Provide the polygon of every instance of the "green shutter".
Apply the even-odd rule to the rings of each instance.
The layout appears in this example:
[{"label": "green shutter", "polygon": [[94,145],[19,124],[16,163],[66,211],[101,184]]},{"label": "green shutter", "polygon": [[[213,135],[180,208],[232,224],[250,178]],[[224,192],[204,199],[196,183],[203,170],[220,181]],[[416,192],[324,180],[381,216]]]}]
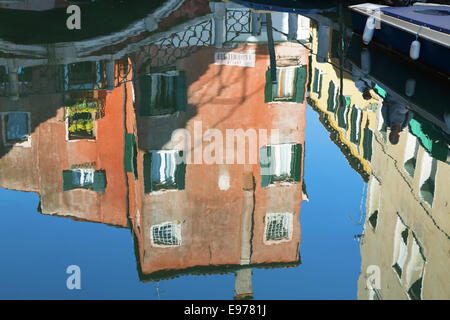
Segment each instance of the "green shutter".
[{"label": "green shutter", "polygon": [[106,176],[105,171],[95,171],[94,173],[94,177],[93,190],[96,191],[104,191],[106,186]]},{"label": "green shutter", "polygon": [[329,85],[328,94],[327,107],[327,111],[334,111],[335,107],[335,85],[333,81],[330,81]]},{"label": "green shutter", "polygon": [[178,111],[186,111],[187,103],[187,89],[186,78],[185,74],[180,74],[180,75],[176,77],[175,84],[176,102]]},{"label": "green shutter", "polygon": [[135,138],[134,134],[126,134],[125,137],[125,168],[126,172],[132,172],[133,170],[133,149],[135,142]]},{"label": "green shutter", "polygon": [[363,152],[364,152],[363,156],[365,160],[371,161],[372,153],[372,138],[373,134],[371,130],[367,128],[364,128],[363,147]]},{"label": "green shutter", "polygon": [[292,152],[291,161],[291,176],[293,180],[299,182],[301,181],[302,165],[302,145],[300,144],[294,144],[293,146],[292,144],[291,154]]},{"label": "green shutter", "polygon": [[338,119],[338,125],[340,128],[347,129],[348,125],[347,122],[346,111],[348,107],[349,107],[351,102],[350,97],[346,96],[340,96],[340,103],[336,111]]},{"label": "green shutter", "polygon": [[314,69],[314,73],[313,86],[312,91],[317,93],[318,92],[317,90],[319,74],[319,70],[316,68]]},{"label": "green shutter", "polygon": [[318,77],[318,89],[317,87],[318,99],[322,98],[321,97],[322,87],[322,77],[323,77],[321,72],[319,72]]},{"label": "green shutter", "polygon": [[299,103],[303,103],[305,99],[305,91],[306,75],[307,75],[306,71],[306,67],[300,67],[295,70],[294,90],[294,101]]},{"label": "green shutter", "polygon": [[144,192],[149,194],[152,190],[152,154],[150,153],[145,153],[144,156],[143,160],[144,174]]},{"label": "green shutter", "polygon": [[[177,164],[175,172],[175,181],[177,189],[182,190],[186,189],[185,188],[185,178],[186,168],[186,164],[183,160],[183,162],[179,164]],[[180,158],[183,158],[183,151],[181,151],[179,152]]]},{"label": "green shutter", "polygon": [[73,175],[71,170],[65,170],[62,172],[63,178],[63,190],[65,191],[74,189],[73,180]]},{"label": "green shutter", "polygon": [[339,105],[336,112],[337,114],[338,126],[341,128],[346,129],[345,114],[345,106],[343,105]]},{"label": "green shutter", "polygon": [[261,186],[263,187],[267,187],[271,182],[271,174],[270,170],[271,164],[271,149],[269,146],[265,146],[260,149],[260,158],[261,178]]},{"label": "green shutter", "polygon": [[150,108],[151,86],[151,76],[147,75],[144,75],[139,78],[140,98],[140,108],[139,106],[141,116],[150,116]]},{"label": "green shutter", "polygon": [[265,94],[265,103],[272,102],[273,100],[272,86],[270,69],[269,67],[268,70],[266,72],[265,79],[266,77],[265,88],[264,92]]},{"label": "green shutter", "polygon": [[358,113],[358,109],[354,106],[352,107],[351,116],[351,124],[350,141],[354,143],[359,143],[360,139],[360,135],[358,138],[356,129],[360,126],[360,123],[357,123]]}]

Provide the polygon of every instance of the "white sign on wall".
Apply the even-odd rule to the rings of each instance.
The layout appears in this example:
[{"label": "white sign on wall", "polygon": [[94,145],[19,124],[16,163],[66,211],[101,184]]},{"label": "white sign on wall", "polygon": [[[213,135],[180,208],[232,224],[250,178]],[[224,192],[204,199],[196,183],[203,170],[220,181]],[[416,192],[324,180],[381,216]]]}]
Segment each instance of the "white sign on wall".
[{"label": "white sign on wall", "polygon": [[251,67],[255,67],[255,51],[248,51],[246,52],[216,52],[214,57],[215,65],[227,65],[234,66]]}]

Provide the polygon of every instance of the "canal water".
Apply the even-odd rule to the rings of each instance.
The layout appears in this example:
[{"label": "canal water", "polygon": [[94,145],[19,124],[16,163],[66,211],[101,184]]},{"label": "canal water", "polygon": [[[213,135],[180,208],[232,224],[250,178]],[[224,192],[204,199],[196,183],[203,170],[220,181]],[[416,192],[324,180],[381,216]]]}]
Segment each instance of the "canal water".
[{"label": "canal water", "polygon": [[[81,29],[67,30],[65,9],[19,11],[0,5],[0,16],[16,16],[33,20],[49,19],[28,37],[22,30],[3,28],[0,34],[0,193],[2,222],[0,226],[0,299],[362,299],[449,299],[450,225],[450,150],[450,83],[446,77],[376,43],[364,46],[359,35],[353,32],[348,12],[344,7],[305,11],[301,15],[284,12],[256,13],[241,5],[202,0],[160,1],[139,10],[133,0],[121,24],[96,26],[112,17],[119,19],[122,6],[103,8],[102,2],[81,5]],[[52,32],[62,20],[61,30]]]}]

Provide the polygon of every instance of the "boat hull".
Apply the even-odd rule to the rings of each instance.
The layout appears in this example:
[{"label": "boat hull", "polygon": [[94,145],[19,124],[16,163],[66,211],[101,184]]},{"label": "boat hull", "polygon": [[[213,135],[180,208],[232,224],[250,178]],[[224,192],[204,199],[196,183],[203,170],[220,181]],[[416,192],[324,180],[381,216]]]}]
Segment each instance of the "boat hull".
[{"label": "boat hull", "polygon": [[[411,43],[416,40],[416,36],[399,28],[383,22],[381,22],[381,28],[375,29],[374,32],[373,39],[390,46],[395,49],[409,56],[409,54]],[[435,42],[419,37],[419,40],[421,44],[420,55],[418,60],[428,65],[433,66],[444,72],[448,75],[450,75],[450,59],[448,59],[450,52],[449,48]],[[358,12],[352,11],[351,15],[353,27],[358,33],[363,33],[367,19],[367,16]]]}]

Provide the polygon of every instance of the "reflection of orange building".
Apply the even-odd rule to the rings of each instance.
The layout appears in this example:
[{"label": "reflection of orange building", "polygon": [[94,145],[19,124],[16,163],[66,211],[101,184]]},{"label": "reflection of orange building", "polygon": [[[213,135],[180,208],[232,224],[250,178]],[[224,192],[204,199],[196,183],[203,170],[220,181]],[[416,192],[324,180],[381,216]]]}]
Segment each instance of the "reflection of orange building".
[{"label": "reflection of orange building", "polygon": [[[39,193],[41,198],[40,209],[42,213],[63,216],[121,226],[127,226],[125,201],[126,197],[125,178],[123,173],[124,117],[124,89],[121,85],[110,92],[101,90],[29,95],[18,99],[0,98],[0,110],[3,116],[1,123],[3,136],[13,135],[13,126],[28,132],[27,142],[10,146],[3,143],[1,153],[5,155],[0,160],[0,183],[2,187]],[[81,115],[89,120],[83,122],[92,125],[92,133],[80,138],[71,134],[70,124],[77,121],[70,121],[74,108],[66,107],[71,104],[80,104],[86,98],[90,101],[82,111],[90,111]],[[31,85],[39,85],[42,80],[39,75],[40,67],[33,69],[33,81]],[[26,113],[29,124],[24,128],[19,119]],[[82,121],[77,119],[79,126]]]},{"label": "reflection of orange building", "polygon": [[[8,188],[37,192],[41,197],[41,212],[126,227],[131,221],[141,279],[145,281],[171,277],[175,274],[236,270],[236,298],[251,296],[251,267],[292,266],[299,264],[300,227],[299,216],[302,198],[305,114],[305,97],[307,73],[307,52],[301,45],[283,42],[276,45],[278,83],[274,86],[270,83],[268,50],[262,34],[257,37],[258,43],[246,45],[234,43],[233,48],[217,49],[212,47],[212,37],[196,46],[186,42],[179,48],[168,47],[161,55],[152,56],[154,50],[160,50],[158,34],[148,48],[136,38],[138,49],[129,55],[134,75],[128,74],[126,84],[115,87],[113,81],[116,74],[113,62],[83,62],[54,68],[62,78],[47,75],[47,79],[60,79],[44,85],[39,73],[41,67],[33,68],[30,84],[41,83],[38,95],[25,96],[23,70],[9,68],[2,75],[11,82],[0,93],[9,94],[11,98],[0,98],[0,129],[4,143],[0,150],[0,184]],[[219,163],[178,164],[173,161],[182,151],[185,156],[190,149],[171,141],[172,133],[179,128],[194,138],[199,125],[203,133],[212,128],[223,136],[227,155],[233,150],[237,157],[245,153],[247,164]],[[197,36],[211,35],[213,23],[220,22],[220,13],[207,15]],[[178,23],[186,7],[180,6],[180,12],[160,21],[172,36],[171,25]],[[248,137],[228,143],[226,132],[230,130],[241,130]],[[177,32],[191,32],[190,26],[177,25]],[[201,156],[209,144],[204,140]],[[243,152],[237,152],[240,141],[243,145]],[[30,122],[24,135],[24,122]],[[41,94],[44,88],[48,91],[57,93]],[[12,111],[23,114],[9,116]],[[278,130],[277,141],[273,130]]]},{"label": "reflection of orange building", "polygon": [[[149,280],[170,277],[180,273],[213,272],[280,263],[285,266],[299,264],[300,227],[299,218],[302,189],[305,112],[304,95],[298,104],[281,99],[272,103],[265,103],[266,72],[269,64],[267,46],[251,45],[232,50],[221,50],[213,48],[201,48],[195,53],[164,70],[158,66],[154,66],[143,75],[139,75],[135,88],[137,118],[135,128],[131,123],[128,132],[137,134],[136,174],[129,173],[128,178],[130,193],[130,216],[136,237],[136,247],[142,280]],[[256,129],[268,129],[268,141],[263,141],[258,138],[255,147],[246,143],[247,162],[251,153],[258,162],[251,164],[227,164],[187,163],[185,167],[178,166],[172,170],[173,179],[165,175],[166,185],[161,186],[161,174],[167,169],[171,154],[179,154],[180,149],[187,155],[187,150],[171,141],[171,135],[176,129],[185,128],[193,138],[200,123],[203,133],[208,129],[217,129],[226,141],[226,129]],[[259,154],[270,147],[273,154],[279,149],[298,150],[288,161],[295,167],[297,180],[292,177],[291,181],[263,181]],[[254,68],[215,63],[218,51],[254,55]],[[306,84],[307,52],[300,45],[293,50],[292,44],[283,44],[276,47],[278,56],[295,51],[301,58],[299,64],[290,67],[303,69],[305,77],[297,84],[304,94]],[[173,82],[172,102],[153,96],[153,88],[170,87]],[[270,146],[271,129],[279,129],[279,141],[276,146]],[[166,110],[146,109],[155,102],[155,109],[163,102],[169,105]],[[146,61],[136,60],[136,70]],[[228,147],[224,154],[231,148],[236,151],[238,146]],[[209,143],[203,142],[203,152]]]}]

